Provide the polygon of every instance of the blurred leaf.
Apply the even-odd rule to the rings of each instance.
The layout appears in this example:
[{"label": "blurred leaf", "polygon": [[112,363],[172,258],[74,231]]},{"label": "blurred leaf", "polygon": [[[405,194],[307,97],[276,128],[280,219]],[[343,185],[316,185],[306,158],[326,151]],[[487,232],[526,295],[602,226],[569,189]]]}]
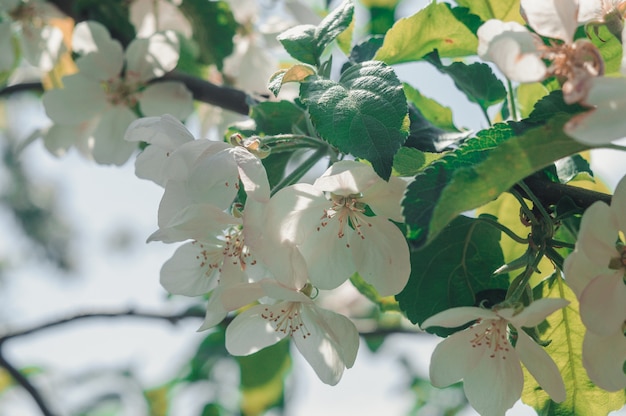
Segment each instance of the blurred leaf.
[{"label": "blurred leaf", "polygon": [[560,159],[555,162],[557,175],[561,183],[567,183],[573,180],[593,180],[593,172],[590,167],[589,162],[580,155],[576,154],[571,156]]},{"label": "blurred leaf", "polygon": [[183,379],[190,382],[209,379],[214,365],[221,359],[225,357],[230,357],[225,348],[225,331],[223,327],[217,326],[207,335],[198,347],[194,355],[189,362],[188,374],[184,376]]},{"label": "blurred leaf", "polygon": [[219,70],[222,70],[223,64],[223,60],[232,53],[234,48],[233,39],[238,25],[229,6],[228,2],[224,1],[190,0],[183,0],[179,7],[180,10],[190,22],[193,30],[193,38],[200,48],[199,53],[200,62],[206,65],[215,64]]},{"label": "blurred leaf", "polygon": [[118,40],[125,48],[136,36],[136,32],[134,26],[130,21],[129,14],[129,2],[122,0],[111,0],[107,1],[93,0],[77,0],[74,4],[74,8],[82,20],[94,20],[104,25],[108,30],[113,38]]},{"label": "blurred leaf", "polygon": [[393,296],[381,297],[374,287],[366,282],[358,273],[356,273],[350,277],[350,281],[356,289],[368,299],[378,306],[379,310],[383,312],[394,311],[399,311],[399,305]]},{"label": "blurred leaf", "polygon": [[408,134],[408,121],[406,100],[401,84],[392,68],[380,62],[368,61],[350,67],[341,75],[339,82],[317,77],[310,77],[301,85],[300,96],[303,103],[308,107],[312,122],[324,140],[335,146],[341,151],[370,161],[375,171],[384,179],[389,178],[395,154],[405,141]]},{"label": "blurred leaf", "polygon": [[251,107],[250,116],[256,123],[255,134],[272,135],[290,133],[295,133],[303,131],[307,131],[306,117],[304,110],[289,101],[282,100],[280,101],[266,101],[258,103]]},{"label": "blurred leaf", "polygon": [[316,71],[312,66],[298,64],[286,69],[280,70],[272,75],[268,83],[268,89],[276,96],[278,95],[284,83],[293,82],[301,82],[305,80],[305,78],[311,75],[315,75]]},{"label": "blurred leaf", "polygon": [[457,19],[449,5],[445,3],[437,3],[433,2],[412,16],[398,20],[387,33],[382,47],[378,51],[375,58],[390,65],[400,63],[420,60],[427,54],[437,49],[440,57],[458,57],[476,54],[477,44],[477,38],[468,27]]},{"label": "blurred leaf", "polygon": [[459,90],[465,94],[470,101],[476,103],[485,111],[491,106],[504,100],[507,94],[502,82],[495,75],[490,66],[484,63],[476,62],[468,65],[461,62],[454,62],[447,66],[442,64],[437,51],[434,51],[425,58],[428,62],[432,64],[441,72],[450,76]]},{"label": "blurred leaf", "polygon": [[519,116],[523,118],[529,117],[533,110],[536,103],[547,95],[549,92],[547,88],[542,84],[538,82],[534,83],[520,84],[516,90],[516,94]]},{"label": "blurred leaf", "polygon": [[[597,26],[589,26],[587,32],[591,41],[599,50],[604,62],[604,70],[606,74],[616,73],[620,72],[621,63],[623,51],[621,40],[616,37],[607,29],[605,25],[601,25]],[[584,26],[580,26],[576,33],[575,38],[579,37],[583,38],[587,37]]]},{"label": "blurred leaf", "polygon": [[[503,264],[504,258],[499,244],[501,231],[477,219],[460,216],[452,221],[429,245],[420,250],[411,252],[411,273],[409,281],[403,291],[396,296],[401,309],[412,323],[418,324],[437,313],[454,307],[465,306],[477,306],[482,300],[476,296],[488,289],[506,289],[508,285],[508,277],[504,275],[493,276],[493,272]],[[443,337],[456,331],[450,329],[434,327],[427,330]]]},{"label": "blurred leaf", "polygon": [[168,412],[169,404],[169,398],[170,385],[164,385],[155,388],[144,391],[144,395],[148,404],[150,416],[167,416]]},{"label": "blurred leaf", "polygon": [[536,287],[533,292],[536,299],[543,298],[563,298],[571,301],[568,306],[552,314],[541,324],[537,327],[542,339],[551,342],[544,348],[555,362],[564,380],[568,398],[562,403],[554,403],[531,375],[524,369],[525,379],[522,400],[536,409],[540,416],[593,415],[605,415],[622,407],[626,401],[625,391],[610,393],[596,387],[589,379],[583,366],[582,357],[582,345],[585,331],[585,327],[580,320],[578,302],[574,294],[566,285],[561,277],[555,274]]},{"label": "blurred leaf", "polygon": [[526,24],[520,13],[520,0],[457,0],[456,3],[460,6],[467,7],[470,11],[472,13],[479,16],[484,21],[491,19],[496,19],[506,21],[514,21],[522,24]]},{"label": "blurred leaf", "polygon": [[241,368],[241,386],[243,397],[241,406],[243,414],[247,416],[260,415],[270,408],[282,404],[284,393],[284,380],[291,368],[292,363],[289,349],[290,343],[285,340],[247,356],[235,357]]}]

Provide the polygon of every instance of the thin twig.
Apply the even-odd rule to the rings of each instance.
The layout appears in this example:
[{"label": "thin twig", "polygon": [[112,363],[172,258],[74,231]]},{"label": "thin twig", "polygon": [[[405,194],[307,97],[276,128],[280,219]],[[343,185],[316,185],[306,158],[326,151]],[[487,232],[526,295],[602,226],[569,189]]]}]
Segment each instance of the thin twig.
[{"label": "thin twig", "polygon": [[39,392],[19,370],[6,360],[2,350],[0,347],[0,366],[4,368],[19,385],[26,390],[36,403],[44,416],[53,416],[55,415],[50,409],[48,405]]}]

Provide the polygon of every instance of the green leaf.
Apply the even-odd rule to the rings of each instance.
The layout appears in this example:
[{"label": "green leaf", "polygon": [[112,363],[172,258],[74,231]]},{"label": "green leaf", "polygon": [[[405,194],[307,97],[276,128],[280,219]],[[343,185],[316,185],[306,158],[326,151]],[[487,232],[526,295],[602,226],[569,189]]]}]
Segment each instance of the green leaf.
[{"label": "green leaf", "polygon": [[306,131],[306,116],[303,110],[290,101],[282,100],[275,102],[269,101],[261,102],[251,107],[250,116],[256,123],[256,134],[274,135],[278,134],[293,133],[300,131]]},{"label": "green leaf", "polygon": [[[502,265],[504,261],[499,243],[501,231],[477,219],[460,216],[447,226],[431,244],[420,250],[411,252],[411,273],[409,281],[403,291],[395,296],[410,322],[419,324],[432,315],[454,307],[465,306],[476,306],[487,298],[481,295],[491,289],[500,289],[505,290],[508,286],[508,277],[504,275],[493,276],[493,271]],[[432,332],[444,336],[452,332],[442,328],[434,328]]]},{"label": "green leaf", "polygon": [[315,40],[315,35],[316,27],[313,25],[298,25],[280,34],[277,38],[281,43],[289,55],[295,59],[311,65],[317,65],[319,64],[318,60],[321,53],[318,49]]},{"label": "green leaf", "polygon": [[233,52],[233,39],[238,25],[227,2],[223,1],[189,0],[183,0],[179,7],[180,10],[191,23],[193,32],[193,38],[200,47],[200,62],[206,65],[215,64],[220,71],[223,66],[223,59]]},{"label": "green leaf", "polygon": [[458,57],[476,54],[477,44],[477,37],[470,29],[456,18],[449,5],[444,3],[432,3],[412,16],[398,20],[387,33],[383,45],[378,51],[375,58],[389,64],[394,64],[420,60],[427,54],[437,49],[441,57]]},{"label": "green leaf", "polygon": [[520,84],[516,91],[517,104],[519,113],[522,118],[529,117],[533,110],[536,103],[547,95],[549,91],[544,85],[538,82],[533,83]]},{"label": "green leaf", "polygon": [[294,58],[305,63],[316,66],[320,65],[319,59],[325,48],[340,34],[349,27],[352,21],[354,6],[351,0],[345,0],[340,6],[336,8],[320,22],[320,25],[316,27],[312,25],[301,25],[291,28],[280,34],[277,38],[289,54]]},{"label": "green leaf", "polygon": [[415,148],[403,147],[395,154],[393,167],[394,173],[398,176],[414,176],[431,163],[443,156],[439,153],[423,152]]},{"label": "green leaf", "polygon": [[555,162],[557,175],[561,183],[567,183],[574,180],[593,180],[593,172],[590,167],[589,162],[580,155],[576,154],[559,160]]},{"label": "green leaf", "polygon": [[520,0],[457,0],[456,3],[460,6],[467,7],[470,11],[472,13],[479,16],[484,21],[491,19],[496,19],[506,21],[515,21],[521,24],[526,24],[520,13]]},{"label": "green leaf", "polygon": [[191,382],[210,379],[209,378],[215,364],[221,359],[230,356],[225,348],[225,331],[223,327],[218,326],[207,335],[198,347],[196,352],[189,362],[189,367],[188,374],[183,378],[187,381]]},{"label": "green leaf", "polygon": [[534,289],[535,298],[563,298],[571,301],[568,306],[552,314],[538,328],[542,339],[552,341],[544,348],[555,362],[564,380],[568,398],[562,403],[554,403],[531,375],[525,371],[525,380],[522,400],[527,404],[535,408],[540,416],[607,415],[610,411],[619,409],[625,403],[626,399],[624,391],[610,393],[594,386],[586,374],[582,361],[582,346],[585,330],[578,312],[578,301],[573,293],[558,275],[553,275]]},{"label": "green leaf", "polygon": [[289,342],[283,341],[263,349],[251,355],[235,357],[241,369],[242,410],[245,415],[261,415],[268,409],[280,404],[283,400],[284,392],[284,379],[290,370],[292,362],[289,350]]},{"label": "green leaf", "polygon": [[573,140],[563,132],[563,126],[569,119],[570,115],[560,115],[549,121],[546,125],[529,130],[525,134],[510,139],[489,153],[484,161],[473,166],[455,171],[449,184],[442,192],[433,211],[433,216],[430,222],[429,240],[444,228],[446,224],[462,212],[476,208],[496,198],[503,192],[507,191],[517,182],[557,160],[566,156],[588,149],[589,147]]},{"label": "green leaf", "polygon": [[350,67],[341,76],[338,82],[318,77],[309,77],[301,84],[300,97],[302,101],[308,108],[312,121],[322,138],[343,152],[369,160],[377,174],[386,180],[390,175],[395,154],[405,141],[408,134],[408,123],[406,99],[402,87],[392,68],[380,62],[368,61]]},{"label": "green leaf", "polygon": [[402,203],[408,229],[407,236],[413,240],[411,243],[418,247],[424,243],[429,231],[429,225],[436,205],[444,189],[450,181],[455,170],[464,167],[469,167],[484,160],[488,151],[494,149],[501,143],[513,136],[513,130],[508,124],[497,124],[490,129],[479,132],[477,136],[468,141],[457,150],[436,161],[428,168],[416,175],[414,181],[409,184]]},{"label": "green leaf", "polygon": [[495,75],[490,66],[484,63],[476,62],[468,65],[461,62],[454,62],[448,66],[442,64],[439,58],[437,51],[427,55],[426,60],[432,64],[441,72],[450,76],[453,80],[457,88],[467,96],[469,100],[478,104],[485,111],[491,106],[504,100],[507,94],[503,84]]},{"label": "green leaf", "polygon": [[419,91],[408,84],[404,82],[403,86],[406,97],[409,102],[413,104],[426,119],[435,126],[448,131],[459,131],[457,127],[454,124],[452,110],[448,107],[442,105],[433,99],[423,96]]},{"label": "green leaf", "polygon": [[593,44],[598,48],[604,62],[604,70],[606,74],[616,73],[620,73],[621,62],[623,51],[621,40],[613,35],[607,28],[605,25],[589,25],[585,33],[585,27],[580,27],[576,33],[575,38],[579,37],[584,38],[588,35]]},{"label": "green leaf", "polygon": [[393,296],[381,297],[375,288],[369,284],[356,272],[354,275],[350,277],[350,281],[355,288],[368,299],[373,303],[377,305],[380,311],[384,312],[393,311],[400,311],[397,303]]}]

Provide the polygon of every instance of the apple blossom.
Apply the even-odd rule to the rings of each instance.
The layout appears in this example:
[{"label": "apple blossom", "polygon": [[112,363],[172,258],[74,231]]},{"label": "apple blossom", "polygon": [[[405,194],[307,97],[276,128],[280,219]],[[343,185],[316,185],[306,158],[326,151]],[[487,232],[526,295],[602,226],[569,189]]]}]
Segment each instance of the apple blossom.
[{"label": "apple blossom", "polygon": [[402,179],[392,176],[388,182],[381,179],[369,165],[353,161],[341,161],[334,164],[312,184],[297,184],[283,189],[275,194],[270,202],[272,217],[268,222],[267,227],[280,235],[276,239],[297,244],[307,263],[311,283],[322,289],[334,289],[356,272],[375,287],[382,296],[397,294],[406,285],[410,272],[409,252],[407,242],[399,228],[389,220],[403,222],[400,202],[407,184]]},{"label": "apple blossom", "polygon": [[[45,72],[52,70],[61,55],[65,50],[63,42],[63,34],[60,29],[49,24],[51,19],[65,17],[55,6],[48,2],[39,0],[3,0],[0,4],[0,72],[9,71],[16,66],[19,53],[23,54],[27,62]],[[13,33],[17,38],[19,47],[17,51],[12,41]],[[2,18],[6,16],[6,20]]]},{"label": "apple blossom", "polygon": [[581,223],[578,240],[575,249],[566,259],[564,265],[565,279],[579,298],[581,318],[587,329],[583,346],[583,363],[592,381],[606,390],[617,391],[626,387],[626,376],[621,369],[626,359],[626,338],[623,333],[626,320],[626,285],[624,281],[626,274],[626,248],[623,240],[626,227],[626,178],[622,178],[617,187],[610,206],[600,201],[596,202],[585,211]]},{"label": "apple blossom", "polygon": [[248,355],[288,337],[292,340],[300,352],[324,383],[334,385],[338,383],[345,368],[351,368],[355,362],[359,343],[358,333],[353,323],[345,316],[317,307],[312,298],[313,288],[311,284],[295,279],[289,284],[281,283],[267,278],[256,283],[249,284],[247,288],[233,287],[226,289],[221,299],[228,309],[233,309],[260,298],[273,299],[273,303],[262,303],[246,309],[234,318],[226,330],[226,348],[232,355]]},{"label": "apple blossom", "polygon": [[[502,416],[521,396],[524,378],[520,360],[554,401],[561,402],[565,400],[566,394],[563,381],[556,365],[543,348],[538,345],[522,328],[535,326],[542,322],[546,317],[570,302],[562,299],[545,298],[537,300],[520,311],[513,308],[494,309],[490,310],[476,307],[459,307],[446,310],[426,319],[420,327],[425,328],[436,326],[454,328],[472,321],[477,321],[467,329],[454,333],[437,345],[431,359],[430,370],[431,383],[437,387],[445,387],[463,379],[465,393],[471,405],[483,416]],[[515,330],[515,335],[510,332],[509,326]]]},{"label": "apple blossom", "polygon": [[144,115],[160,115],[168,112],[181,119],[187,117],[193,110],[191,93],[179,82],[169,82],[147,83],[151,80],[161,76],[175,68],[178,60],[178,42],[173,32],[158,33],[146,39],[134,39],[124,53],[120,43],[111,38],[106,28],[97,22],[80,22],[76,27],[73,36],[73,50],[82,56],[75,61],[80,72],[63,78],[64,88],[47,91],[42,98],[47,114],[55,123],[44,136],[45,146],[55,154],[61,154],[73,144],[89,157],[93,157],[99,163],[119,165],[126,162],[135,148],[134,144],[123,140],[125,130],[137,117],[134,108],[137,104]]},{"label": "apple blossom", "polygon": [[[578,0],[567,1],[521,0],[522,15],[536,33],[532,33],[523,26],[515,22],[504,22],[493,19],[486,22],[478,30],[479,43],[477,53],[481,58],[495,63],[510,80],[521,82],[533,82],[540,81],[550,76],[556,76],[564,80],[562,88],[565,102],[573,103],[584,99],[588,92],[590,79],[603,74],[604,64],[598,49],[590,42],[584,39],[574,40],[574,34],[579,24],[578,16],[579,4]],[[556,39],[563,42],[545,45],[538,35]],[[544,60],[551,61],[547,67]]]}]

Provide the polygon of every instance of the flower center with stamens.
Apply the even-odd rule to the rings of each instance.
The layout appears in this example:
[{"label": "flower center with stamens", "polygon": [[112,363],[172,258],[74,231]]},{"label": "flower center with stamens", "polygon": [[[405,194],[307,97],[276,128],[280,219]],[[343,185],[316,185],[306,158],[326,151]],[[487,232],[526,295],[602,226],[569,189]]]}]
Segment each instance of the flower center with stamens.
[{"label": "flower center with stamens", "polygon": [[286,335],[293,337],[294,335],[300,335],[304,340],[311,335],[311,334],[302,320],[301,309],[302,304],[299,302],[284,302],[271,306],[267,306],[261,314],[261,317],[269,322],[276,332],[281,332]]},{"label": "flower center with stamens", "polygon": [[239,264],[242,270],[245,270],[248,264],[252,265],[257,264],[255,260],[251,258],[251,254],[248,247],[245,244],[244,237],[242,229],[231,229],[225,234],[224,238],[225,244],[223,250],[224,260],[226,261],[230,260],[235,265]]},{"label": "flower center with stamens", "polygon": [[132,85],[122,78],[114,78],[101,83],[108,101],[114,105],[125,105],[129,107],[134,107],[138,102],[136,95],[138,87],[137,85]]},{"label": "flower center with stamens", "polygon": [[367,220],[367,216],[364,215],[366,204],[360,202],[361,194],[353,194],[346,196],[331,194],[331,199],[332,205],[330,209],[325,209],[321,218],[320,225],[316,228],[319,232],[323,227],[327,227],[332,219],[338,222],[338,226],[337,235],[339,239],[343,238],[346,232],[346,226],[352,227],[361,238],[366,239],[360,228],[364,225],[369,227],[373,226]]},{"label": "flower center with stamens", "polygon": [[506,359],[511,349],[511,345],[508,339],[507,322],[502,319],[495,319],[486,321],[480,320],[473,326],[474,332],[474,337],[470,342],[473,348],[485,348],[490,350],[489,358],[499,358]]}]

